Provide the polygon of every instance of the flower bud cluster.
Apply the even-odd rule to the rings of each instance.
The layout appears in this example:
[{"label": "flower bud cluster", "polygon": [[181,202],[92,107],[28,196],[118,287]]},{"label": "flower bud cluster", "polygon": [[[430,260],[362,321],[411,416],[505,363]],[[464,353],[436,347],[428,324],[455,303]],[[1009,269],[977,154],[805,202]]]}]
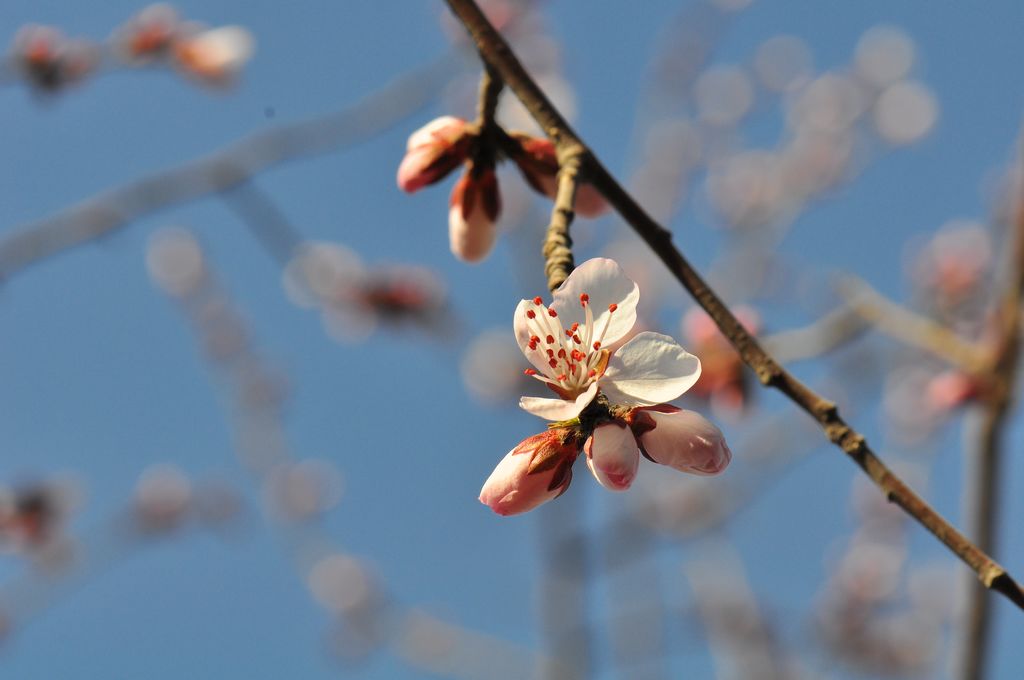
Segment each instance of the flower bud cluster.
[{"label": "flower bud cluster", "polygon": [[[496,126],[485,135],[480,126],[452,116],[443,116],[432,121],[409,136],[405,155],[398,168],[397,186],[410,194],[442,180],[458,167],[463,166],[465,171],[454,187],[450,197],[449,232],[451,250],[458,258],[468,262],[479,262],[489,254],[496,240],[496,224],[501,212],[501,197],[495,169],[495,161],[504,156],[514,161],[528,184],[539,193],[554,200],[557,190],[559,164],[554,144],[550,141],[521,133],[507,133]],[[596,217],[606,210],[607,205],[599,193],[590,185],[582,184],[577,193],[576,210],[586,217]]]},{"label": "flower bud cluster", "polygon": [[174,7],[166,4],[155,4],[145,8],[114,31],[107,44],[76,38],[68,38],[56,27],[32,24],[22,27],[15,36],[10,57],[15,69],[34,89],[45,92],[58,92],[95,74],[103,63],[107,53],[119,64],[135,68],[164,62],[191,78],[206,85],[223,86],[231,83],[252,54],[254,41],[248,30],[238,26],[225,26],[211,29],[199,23],[182,21]]}]

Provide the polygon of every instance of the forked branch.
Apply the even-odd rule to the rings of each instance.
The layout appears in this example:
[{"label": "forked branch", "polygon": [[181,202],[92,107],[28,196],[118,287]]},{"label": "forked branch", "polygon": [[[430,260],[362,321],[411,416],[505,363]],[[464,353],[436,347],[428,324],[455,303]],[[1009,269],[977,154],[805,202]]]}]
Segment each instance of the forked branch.
[{"label": "forked branch", "polygon": [[710,316],[764,385],[776,388],[817,421],[827,437],[859,465],[885,495],[926,528],[967,564],[986,587],[998,591],[1024,610],[1024,591],[1005,570],[958,531],[899,478],[873,453],[862,435],[848,425],[839,415],[836,405],[815,392],[786,371],[743,326],[672,242],[671,233],[652,219],[591,152],[522,66],[508,44],[490,23],[473,0],[445,0],[471,35],[484,62],[497,73],[562,152],[571,148],[580,149],[581,172],[650,247],[697,302]]}]

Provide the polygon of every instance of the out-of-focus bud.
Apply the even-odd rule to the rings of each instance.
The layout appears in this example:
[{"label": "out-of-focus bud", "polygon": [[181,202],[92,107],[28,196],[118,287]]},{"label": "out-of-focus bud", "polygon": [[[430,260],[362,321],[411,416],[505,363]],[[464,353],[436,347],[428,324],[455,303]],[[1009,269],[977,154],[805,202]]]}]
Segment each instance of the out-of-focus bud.
[{"label": "out-of-focus bud", "polygon": [[932,408],[938,411],[949,411],[961,405],[978,395],[978,383],[968,375],[958,371],[947,371],[933,377],[927,384],[927,401]]},{"label": "out-of-focus bud", "polygon": [[167,4],[157,3],[143,9],[115,32],[112,40],[118,57],[129,64],[142,64],[166,57],[178,36],[181,25],[176,9]]},{"label": "out-of-focus bud", "polygon": [[443,116],[432,121],[409,136],[406,153],[397,171],[397,185],[404,191],[411,193],[441,180],[466,160],[477,135],[464,120],[451,116]]},{"label": "out-of-focus bud", "polygon": [[471,166],[453,189],[450,200],[449,227],[450,244],[451,250],[458,258],[468,262],[480,262],[490,253],[496,239],[496,230],[495,223],[500,212],[501,203],[497,179],[493,168],[486,168],[477,174]]},{"label": "out-of-focus bud", "polygon": [[150,239],[146,255],[146,262],[150,277],[165,292],[176,297],[185,297],[197,291],[206,278],[206,269],[202,250],[194,235],[185,229],[175,228],[168,228],[158,232]]},{"label": "out-of-focus bud", "polygon": [[135,493],[135,516],[142,530],[153,532],[166,531],[177,527],[185,517],[191,505],[191,485],[187,477],[178,469],[170,466],[157,466],[145,471],[140,478]]},{"label": "out-of-focus bud", "polygon": [[302,521],[311,519],[325,512],[337,504],[342,494],[342,478],[336,467],[327,461],[307,460],[296,463],[282,465],[273,471],[269,477],[264,491],[267,503],[278,517],[292,521]]},{"label": "out-of-focus bud", "polygon": [[173,55],[175,62],[183,72],[208,85],[219,86],[230,84],[254,53],[254,39],[248,30],[239,26],[225,26],[203,31],[177,39],[173,46]]},{"label": "out-of-focus bud", "polygon": [[[526,181],[535,191],[554,200],[557,194],[559,164],[554,144],[548,139],[535,137],[522,133],[510,133],[517,145],[512,157]],[[574,210],[579,215],[590,218],[598,217],[608,209],[608,204],[600,193],[591,185],[582,181],[577,188]]]},{"label": "out-of-focus bud", "polygon": [[86,41],[68,39],[58,30],[50,26],[36,25],[27,25],[20,29],[14,39],[13,57],[23,73],[33,86],[41,90],[55,91],[81,80],[94,71],[99,61],[99,49],[93,44]]},{"label": "out-of-focus bud", "polygon": [[913,275],[916,283],[924,288],[941,306],[955,306],[972,300],[991,273],[994,257],[991,237],[987,229],[977,221],[965,219],[955,219],[947,222],[923,249],[914,264]]},{"label": "out-of-focus bud", "polygon": [[615,491],[623,491],[629,488],[636,476],[639,463],[639,452],[636,440],[630,428],[624,423],[613,422],[600,425],[595,429],[584,445],[587,465],[598,482],[606,488]]},{"label": "out-of-focus bud", "polygon": [[[741,358],[725,337],[721,333],[714,321],[701,309],[693,308],[683,319],[683,333],[694,353],[701,358],[701,377],[689,392],[693,395],[710,400],[714,408],[723,407],[728,411],[737,412],[744,407],[749,388],[745,368]],[[756,311],[748,307],[742,306],[736,309],[736,314],[742,325],[751,333],[757,333],[760,329],[760,320]]]},{"label": "out-of-focus bud", "polygon": [[16,551],[30,551],[37,553],[58,542],[63,526],[75,503],[79,491],[68,482],[48,482],[35,484],[10,491],[0,489],[0,547],[9,547]]},{"label": "out-of-focus bud", "polygon": [[553,428],[524,440],[504,457],[483,485],[479,500],[497,513],[503,515],[512,515],[526,512],[560,495],[568,488],[572,477],[572,465],[579,453],[580,447],[574,432],[566,428]]},{"label": "out-of-focus bud", "polygon": [[634,409],[627,418],[644,454],[653,461],[684,472],[701,475],[714,475],[723,471],[731,460],[731,452],[720,430],[704,417],[694,411],[682,410],[668,404]]}]

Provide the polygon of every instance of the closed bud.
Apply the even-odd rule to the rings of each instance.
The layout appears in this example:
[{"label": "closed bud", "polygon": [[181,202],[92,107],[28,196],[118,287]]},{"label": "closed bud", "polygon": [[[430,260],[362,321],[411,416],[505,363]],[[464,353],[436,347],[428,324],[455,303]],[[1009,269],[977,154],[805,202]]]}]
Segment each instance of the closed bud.
[{"label": "closed bud", "polygon": [[637,442],[631,430],[623,422],[613,422],[600,425],[595,429],[584,445],[584,450],[587,456],[587,464],[595,478],[604,487],[614,491],[627,490],[635,478],[639,462],[639,454]]},{"label": "closed bud", "polygon": [[454,187],[451,196],[449,218],[450,249],[460,259],[470,262],[482,261],[490,253],[496,239],[496,231],[495,222],[500,212],[500,195],[494,168],[488,168],[476,175],[471,167]]},{"label": "closed bud", "polygon": [[574,432],[565,428],[553,428],[524,440],[502,459],[482,487],[479,500],[497,513],[503,515],[512,515],[526,512],[560,495],[568,488],[572,477],[572,465],[579,453],[579,447]]},{"label": "closed bud", "polygon": [[698,413],[663,404],[655,407],[645,407],[634,409],[628,417],[632,429],[645,455],[655,462],[689,473],[701,475],[715,475],[725,469],[731,460],[731,452],[720,430],[713,424]]},{"label": "closed bud", "polygon": [[[521,133],[511,133],[517,145],[513,158],[525,180],[535,191],[553,200],[557,197],[559,164],[556,147],[550,139],[538,138]],[[607,210],[608,204],[600,193],[590,183],[580,182],[577,187],[574,211],[581,216],[590,218],[599,216]]]},{"label": "closed bud", "polygon": [[466,160],[475,136],[464,120],[449,115],[435,119],[409,136],[406,153],[397,171],[397,184],[401,190],[411,193],[425,186],[438,182]]},{"label": "closed bud", "polygon": [[178,66],[187,74],[209,85],[222,86],[230,83],[250,58],[254,50],[254,39],[247,29],[238,26],[226,26],[218,28],[206,30],[194,35],[177,39],[174,45],[173,55]]}]

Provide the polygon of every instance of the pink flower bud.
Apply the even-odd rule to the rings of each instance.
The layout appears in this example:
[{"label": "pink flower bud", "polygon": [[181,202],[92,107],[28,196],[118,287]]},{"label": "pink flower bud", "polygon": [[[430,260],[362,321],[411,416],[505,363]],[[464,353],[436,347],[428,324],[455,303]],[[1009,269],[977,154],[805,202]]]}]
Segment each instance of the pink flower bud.
[{"label": "pink flower bud", "polygon": [[495,222],[500,212],[500,195],[496,178],[493,168],[488,168],[475,177],[472,169],[468,170],[455,186],[451,195],[449,218],[450,249],[460,259],[470,262],[479,262],[487,256],[493,247],[496,237]]},{"label": "pink flower bud", "polygon": [[557,190],[557,177],[559,165],[554,144],[548,139],[537,138],[521,133],[512,133],[513,139],[517,142],[518,152],[514,154],[513,159],[518,167],[524,179],[535,191],[552,199],[556,198]]},{"label": "pink flower bud", "polygon": [[451,116],[445,116],[436,119],[413,133],[408,140],[406,154],[399,167],[397,175],[397,183],[400,189],[410,193],[441,180],[466,159],[475,135],[471,134],[465,121]]},{"label": "pink flower bud", "polygon": [[587,457],[587,464],[595,478],[604,487],[614,491],[622,491],[628,489],[635,478],[639,462],[639,454],[637,442],[631,430],[623,423],[614,422],[597,426],[583,447]]},{"label": "pink flower bud", "polygon": [[241,26],[224,26],[218,28],[206,30],[190,36],[177,39],[173,47],[173,55],[176,63],[182,71],[208,85],[221,86],[229,84],[237,75],[253,54],[255,42],[250,32]]},{"label": "pink flower bud", "polygon": [[[513,133],[512,136],[518,145],[518,152],[512,156],[525,180],[535,191],[554,200],[557,194],[559,164],[554,144],[548,139],[537,138],[521,133]],[[578,185],[574,209],[577,214],[588,218],[599,216],[607,210],[608,204],[598,191],[590,184],[583,182]]]},{"label": "pink flower bud", "polygon": [[503,515],[512,515],[526,512],[560,495],[567,489],[571,481],[571,468],[579,452],[578,446],[568,430],[561,428],[554,428],[528,438],[519,444],[502,459],[482,487],[479,500],[497,513]]},{"label": "pink flower bud", "polygon": [[609,205],[601,193],[591,184],[584,182],[578,185],[574,209],[576,213],[584,217],[591,218],[595,218],[600,216],[608,210]]},{"label": "pink flower bud", "polygon": [[663,404],[658,406],[635,409],[630,415],[630,424],[644,453],[653,461],[689,473],[701,475],[714,475],[725,469],[731,460],[731,452],[720,430],[713,424],[698,413]]},{"label": "pink flower bud", "polygon": [[175,9],[169,5],[161,3],[147,6],[114,33],[113,40],[117,56],[131,64],[139,64],[165,57],[169,52],[181,29],[181,23]]},{"label": "pink flower bud", "polygon": [[55,91],[86,78],[95,70],[100,60],[100,48],[89,41],[69,39],[56,29],[48,26],[36,25],[28,25],[21,28],[15,37],[13,55],[19,67],[32,85],[42,90]]}]

